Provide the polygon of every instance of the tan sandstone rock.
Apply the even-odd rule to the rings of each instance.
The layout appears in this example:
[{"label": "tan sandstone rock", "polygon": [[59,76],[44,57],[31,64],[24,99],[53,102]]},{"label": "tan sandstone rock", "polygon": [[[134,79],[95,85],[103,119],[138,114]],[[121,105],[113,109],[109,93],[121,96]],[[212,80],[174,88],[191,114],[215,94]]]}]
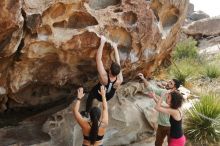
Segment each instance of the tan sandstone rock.
[{"label": "tan sandstone rock", "polygon": [[[179,32],[187,11],[188,0],[152,0],[151,2],[143,0],[138,0],[134,1],[128,0],[105,0],[101,1],[91,0],[40,0],[36,1],[30,0],[8,0],[10,1],[2,0],[0,6],[4,13],[0,13],[0,60],[1,64],[0,69],[0,87],[5,89],[6,93],[11,100],[8,102],[14,101],[19,104],[8,104],[10,108],[21,106],[40,105],[48,102],[52,95],[41,95],[33,97],[34,93],[31,89],[35,87],[39,88],[39,92],[45,92],[40,89],[46,86],[51,86],[52,90],[56,88],[58,92],[64,87],[83,85],[88,90],[93,86],[97,79],[97,72],[95,62],[95,55],[100,42],[99,35],[104,35],[109,41],[118,43],[118,48],[125,82],[134,78],[137,71],[142,71],[144,74],[149,76],[165,59],[169,59],[170,53],[175,45]],[[103,61],[107,69],[114,58],[110,43],[106,43],[104,48]],[[15,94],[23,94],[28,92],[29,96],[21,97]],[[36,98],[36,102],[32,103],[32,98]],[[58,100],[55,96],[53,100]]]}]

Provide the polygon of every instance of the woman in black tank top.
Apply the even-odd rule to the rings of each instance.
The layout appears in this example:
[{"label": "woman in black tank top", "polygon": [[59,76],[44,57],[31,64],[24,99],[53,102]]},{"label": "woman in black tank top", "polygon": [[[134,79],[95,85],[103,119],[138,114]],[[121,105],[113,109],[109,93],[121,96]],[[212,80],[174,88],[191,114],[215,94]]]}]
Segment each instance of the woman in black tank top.
[{"label": "woman in black tank top", "polygon": [[156,110],[170,115],[170,122],[171,126],[170,131],[170,138],[168,144],[168,146],[184,146],[186,141],[185,137],[183,133],[182,126],[182,116],[181,112],[179,108],[181,108],[183,101],[183,96],[177,91],[172,91],[167,98],[167,105],[162,104],[162,98],[160,97],[156,97],[155,93],[153,97],[157,103],[156,107],[155,108]]}]

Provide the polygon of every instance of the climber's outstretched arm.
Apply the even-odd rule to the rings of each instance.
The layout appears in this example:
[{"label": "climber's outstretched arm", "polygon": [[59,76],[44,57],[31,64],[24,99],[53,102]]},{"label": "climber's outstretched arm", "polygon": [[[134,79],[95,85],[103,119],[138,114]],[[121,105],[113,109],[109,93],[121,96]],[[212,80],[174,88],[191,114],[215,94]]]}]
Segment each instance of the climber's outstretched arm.
[{"label": "climber's outstretched arm", "polygon": [[101,43],[98,49],[96,56],[96,60],[97,68],[100,78],[101,79],[103,83],[107,83],[108,82],[108,78],[107,73],[105,69],[103,64],[102,59],[103,48],[106,41],[105,37],[103,36],[101,36]]},{"label": "climber's outstretched arm", "polygon": [[[120,66],[120,59],[118,50],[117,45],[115,42],[113,45],[115,57],[116,63],[118,63]],[[117,77],[118,77],[117,82],[116,81],[117,85],[120,85],[123,81],[122,68],[121,70]]]}]

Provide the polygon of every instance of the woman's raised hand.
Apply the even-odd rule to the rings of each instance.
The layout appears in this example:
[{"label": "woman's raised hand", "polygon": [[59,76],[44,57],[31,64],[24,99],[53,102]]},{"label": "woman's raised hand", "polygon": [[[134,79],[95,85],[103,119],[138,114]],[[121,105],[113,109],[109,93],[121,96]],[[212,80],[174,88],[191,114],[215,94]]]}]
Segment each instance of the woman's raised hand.
[{"label": "woman's raised hand", "polygon": [[106,41],[105,35],[104,37],[102,34],[101,38],[101,42],[103,45]]},{"label": "woman's raised hand", "polygon": [[98,91],[101,96],[104,97],[105,97],[106,93],[106,89],[105,86],[102,85],[100,88],[100,90]]},{"label": "woman's raised hand", "polygon": [[118,44],[114,42],[111,44],[114,49],[117,49]]},{"label": "woman's raised hand", "polygon": [[77,98],[82,99],[84,97],[85,93],[83,92],[83,88],[81,86],[79,89],[78,87],[77,94]]}]

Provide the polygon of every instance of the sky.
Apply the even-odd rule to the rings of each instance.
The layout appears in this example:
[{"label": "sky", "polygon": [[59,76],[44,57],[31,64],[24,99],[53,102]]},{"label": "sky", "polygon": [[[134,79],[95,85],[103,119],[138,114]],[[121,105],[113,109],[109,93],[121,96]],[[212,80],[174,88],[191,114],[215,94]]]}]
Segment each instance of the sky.
[{"label": "sky", "polygon": [[215,16],[220,15],[220,0],[190,0],[190,2],[194,4],[194,11],[202,10],[203,11],[212,17],[213,16]]}]

